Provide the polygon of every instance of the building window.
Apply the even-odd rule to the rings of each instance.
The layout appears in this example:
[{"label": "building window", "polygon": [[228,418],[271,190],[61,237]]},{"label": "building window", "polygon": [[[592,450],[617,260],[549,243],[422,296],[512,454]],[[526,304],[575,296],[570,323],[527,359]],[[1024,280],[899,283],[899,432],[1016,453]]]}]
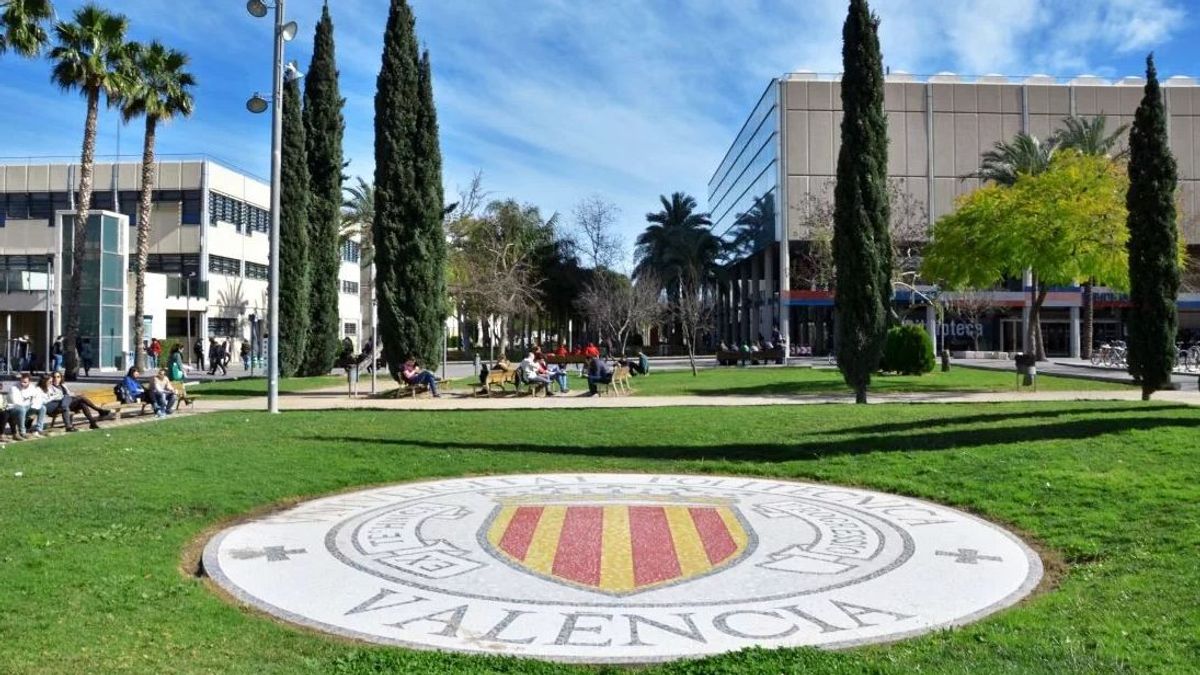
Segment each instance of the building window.
[{"label": "building window", "polygon": [[241,264],[239,260],[221,256],[209,255],[209,271],[213,273],[222,274],[230,276],[241,276]]},{"label": "building window", "polygon": [[343,326],[343,334],[347,336],[351,336],[356,335],[356,331],[357,327],[356,323],[346,322]]},{"label": "building window", "polygon": [[355,295],[359,295],[359,283],[357,282],[342,280],[342,293],[346,294]]},{"label": "building window", "polygon": [[210,192],[209,199],[209,224],[215,226],[219,221],[234,225],[238,232],[243,232],[249,235],[252,231],[267,232],[269,224],[269,212],[250,204],[216,192]]},{"label": "building window", "polygon": [[[183,276],[192,274],[198,277],[200,268],[200,254],[149,254],[147,262],[147,272]],[[135,264],[135,256],[131,256],[131,266]]]},{"label": "building window", "polygon": [[236,337],[237,320],[232,318],[210,318],[208,321],[208,333],[210,337]]},{"label": "building window", "polygon": [[356,263],[360,262],[361,254],[361,246],[359,243],[352,240],[345,240],[342,245],[342,260],[346,262]]},{"label": "building window", "polygon": [[247,261],[245,264],[245,277],[249,279],[263,280],[267,280],[269,276],[269,268],[267,265],[263,265]]}]

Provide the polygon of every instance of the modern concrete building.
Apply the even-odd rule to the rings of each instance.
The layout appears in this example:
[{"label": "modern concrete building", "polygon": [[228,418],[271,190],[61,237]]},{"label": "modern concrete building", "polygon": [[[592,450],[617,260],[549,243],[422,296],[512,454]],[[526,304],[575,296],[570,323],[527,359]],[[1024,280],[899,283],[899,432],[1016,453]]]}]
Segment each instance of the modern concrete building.
[{"label": "modern concrete building", "polygon": [[[831,350],[833,297],[826,274],[807,268],[815,245],[811,224],[823,208],[831,210],[842,119],[839,77],[794,72],[771,82],[709,182],[709,207],[717,234],[751,231],[753,243],[727,268],[731,281],[719,289],[718,333],[726,343],[743,343],[769,334],[776,323],[794,346],[809,346],[818,354]],[[968,79],[947,72],[923,78],[895,72],[887,76],[885,98],[890,140],[888,170],[894,193],[894,217],[916,221],[923,235],[935,220],[953,210],[955,198],[979,187],[978,179],[964,177],[978,169],[981,153],[1023,131],[1045,140],[1071,115],[1107,115],[1110,130],[1131,122],[1142,95],[1144,80],[1135,76],[1112,81],[1088,75],[1066,80],[1045,76],[1017,79],[996,75]],[[985,350],[1021,351],[1029,296],[1018,279],[988,295],[995,307],[978,326],[964,326],[954,317],[939,327],[923,296],[933,288],[898,286],[895,301],[914,320],[926,321],[954,349],[974,343],[969,333],[981,332]],[[1200,249],[1200,86],[1192,77],[1171,77],[1164,82],[1171,146],[1179,165],[1181,221],[1190,249]],[[1055,354],[1078,354],[1081,296],[1079,288],[1063,288],[1051,292],[1042,321],[1047,350]],[[1096,315],[1098,340],[1122,335],[1122,299],[1100,288]],[[1186,329],[1200,329],[1200,295],[1181,296],[1181,326]]]},{"label": "modern concrete building", "polygon": [[[208,158],[158,161],[154,193],[144,317],[133,317],[134,277],[128,270],[136,254],[136,231],[141,163],[96,162],[92,241],[102,244],[97,298],[83,298],[81,337],[92,339],[98,366],[110,369],[123,368],[130,357],[134,320],[144,321],[146,337],[169,341],[230,339],[235,355],[242,341],[266,335],[269,208],[269,184]],[[58,261],[69,261],[71,223],[74,217],[78,172],[77,164],[27,160],[0,164],[0,334],[6,347],[4,365],[15,369],[31,351],[39,357],[33,367],[42,368],[48,341],[62,332],[63,289],[69,286],[69,268]],[[320,282],[336,284],[341,292],[339,312],[342,336],[362,336],[360,247],[356,240],[344,243],[339,278]]]}]

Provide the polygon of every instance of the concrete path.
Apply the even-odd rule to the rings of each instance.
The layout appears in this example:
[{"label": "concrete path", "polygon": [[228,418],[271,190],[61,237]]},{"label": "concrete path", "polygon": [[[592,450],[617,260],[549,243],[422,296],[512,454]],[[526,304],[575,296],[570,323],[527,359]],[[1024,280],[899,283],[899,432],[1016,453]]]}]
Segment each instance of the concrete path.
[{"label": "concrete path", "polygon": [[[616,396],[586,397],[581,394],[559,395],[550,397],[510,396],[489,398],[449,393],[437,399],[427,397],[395,399],[385,398],[349,397],[343,388],[285,395],[280,398],[280,406],[283,411],[303,410],[364,409],[387,410],[498,410],[685,407],[733,407],[854,403],[852,395],[700,396]],[[881,394],[870,397],[871,404],[1043,402],[1070,401],[1140,401],[1140,392],[1133,390],[1108,391],[1045,391],[1039,392],[935,393]],[[199,401],[196,411],[247,410],[263,410],[266,406],[265,397],[252,399]],[[1173,391],[1156,393],[1154,400],[1200,406],[1200,395],[1195,392]]]}]

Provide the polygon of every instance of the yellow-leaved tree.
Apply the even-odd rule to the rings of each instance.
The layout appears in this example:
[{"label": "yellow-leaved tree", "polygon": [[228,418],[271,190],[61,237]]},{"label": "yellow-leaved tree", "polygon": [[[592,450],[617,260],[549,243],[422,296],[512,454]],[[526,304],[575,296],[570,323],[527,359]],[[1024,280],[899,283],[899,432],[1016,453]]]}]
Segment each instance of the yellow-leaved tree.
[{"label": "yellow-leaved tree", "polygon": [[1011,186],[989,185],[959,199],[956,211],[940,219],[935,225],[923,262],[923,275],[952,289],[966,287],[987,288],[1007,276],[1021,277],[1026,269],[1032,271],[1034,300],[1027,329],[1038,359],[1046,358],[1040,332],[1040,312],[1050,287],[1068,285],[1092,278],[1099,283],[1121,291],[1128,287],[1127,238],[1125,196],[1129,185],[1124,165],[1111,159],[1069,151],[1057,153],[1046,172],[1020,175]]}]

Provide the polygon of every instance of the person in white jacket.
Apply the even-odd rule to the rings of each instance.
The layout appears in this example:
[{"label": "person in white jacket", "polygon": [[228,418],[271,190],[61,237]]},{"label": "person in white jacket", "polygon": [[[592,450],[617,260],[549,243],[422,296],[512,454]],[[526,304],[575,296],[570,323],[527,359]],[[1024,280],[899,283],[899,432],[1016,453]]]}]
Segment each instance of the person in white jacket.
[{"label": "person in white jacket", "polygon": [[37,416],[32,434],[36,437],[41,437],[46,422],[45,405],[45,393],[32,384],[30,373],[22,373],[17,383],[9,388],[8,396],[10,423],[13,427],[13,433],[16,438],[21,439],[25,438],[27,433],[27,418],[30,412],[36,412]]}]

